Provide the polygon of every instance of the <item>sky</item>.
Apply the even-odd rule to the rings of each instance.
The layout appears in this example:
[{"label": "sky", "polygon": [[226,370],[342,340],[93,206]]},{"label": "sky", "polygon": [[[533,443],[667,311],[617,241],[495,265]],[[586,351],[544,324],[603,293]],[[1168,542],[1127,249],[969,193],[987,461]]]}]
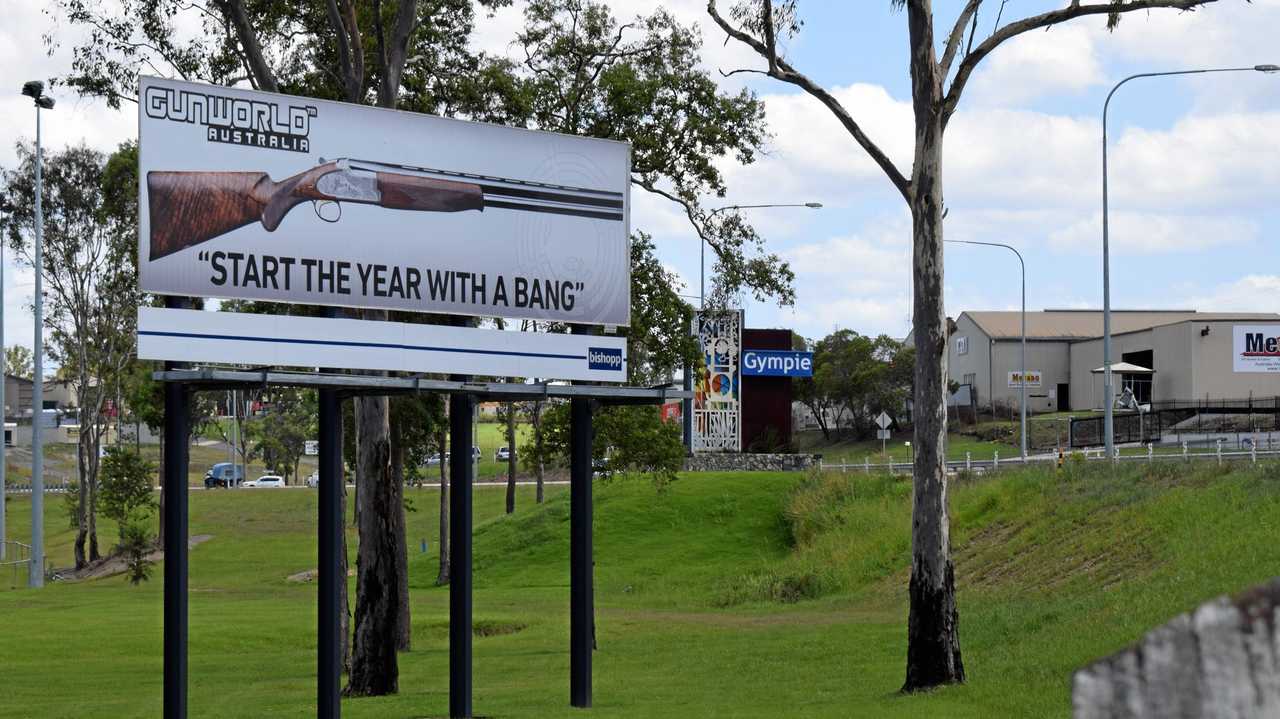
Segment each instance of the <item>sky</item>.
[{"label": "sky", "polygon": [[[945,238],[1010,244],[1026,258],[1027,309],[1101,307],[1102,106],[1111,85],[1131,73],[1280,63],[1274,39],[1280,24],[1280,0],[1224,0],[1193,13],[1154,10],[1126,15],[1118,30],[1107,32],[1103,18],[1087,18],[1002,44],[975,72],[946,135],[944,154]],[[1112,307],[1280,312],[1280,209],[1280,76],[1243,71],[1186,78],[1149,78],[1128,83],[1114,96],[1109,117]],[[717,205],[822,202],[823,209],[787,208],[752,210],[750,218],[773,250],[789,261],[796,274],[796,302],[791,308],[743,297],[747,327],[787,327],[815,340],[837,329],[902,337],[909,329],[911,306],[910,218],[902,198],[821,103],[794,87],[754,74],[720,78],[720,71],[763,67],[759,58],[724,36],[705,13],[705,0],[612,0],[615,15],[626,18],[665,6],[683,22],[701,27],[706,69],[729,91],[748,88],[764,100],[771,136],[765,156],[749,166],[721,160],[730,191]],[[799,0],[803,29],[782,46],[791,64],[831,91],[906,175],[911,167],[912,134],[905,13],[890,11],[888,0]],[[34,137],[34,107],[18,93],[23,80],[67,74],[74,32],[51,15],[44,0],[10,0],[14,5],[0,29],[0,66],[12,87],[0,99],[0,166],[13,166],[15,141]],[[945,303],[950,316],[966,311],[1019,308],[1018,259],[1003,249],[954,244],[946,249]],[[54,148],[82,142],[107,150],[136,133],[136,108],[128,104],[120,111],[61,92],[55,110],[44,114],[43,141]],[[676,205],[634,190],[631,227],[654,234],[659,258],[679,276],[695,305],[699,284],[699,242]],[[32,345],[31,272],[5,259],[3,292],[5,342]],[[479,20],[473,44],[490,52],[512,53],[511,40],[521,23],[520,3]],[[1008,2],[1002,23],[1066,4],[1066,0]],[[963,1],[936,1],[936,33],[946,36]],[[979,16],[979,39],[991,30],[999,3],[990,0]],[[41,39],[50,31],[62,42],[51,54]]]}]

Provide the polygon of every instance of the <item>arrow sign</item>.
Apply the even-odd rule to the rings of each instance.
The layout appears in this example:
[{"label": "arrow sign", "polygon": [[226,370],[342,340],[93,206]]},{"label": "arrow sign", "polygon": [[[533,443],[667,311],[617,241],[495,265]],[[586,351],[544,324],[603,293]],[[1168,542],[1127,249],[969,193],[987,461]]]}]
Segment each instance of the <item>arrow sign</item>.
[{"label": "arrow sign", "polygon": [[876,419],[876,424],[882,429],[887,429],[892,422],[892,420],[887,413],[882,410],[882,411]]}]

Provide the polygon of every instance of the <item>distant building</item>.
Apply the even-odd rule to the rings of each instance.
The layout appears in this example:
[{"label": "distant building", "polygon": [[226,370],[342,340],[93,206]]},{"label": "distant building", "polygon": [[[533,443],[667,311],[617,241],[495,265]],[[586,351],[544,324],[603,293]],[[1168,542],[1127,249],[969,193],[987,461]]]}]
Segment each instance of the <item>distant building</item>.
[{"label": "distant building", "polygon": [[[1205,313],[1193,311],[1147,311],[1113,310],[1111,324],[1114,389],[1117,396],[1128,385],[1142,403],[1158,400],[1227,399],[1280,396],[1280,313]],[[1036,412],[1101,409],[1103,405],[1103,312],[1095,310],[1048,310],[1027,312],[1026,378],[1029,410]],[[1019,400],[1021,313],[1017,311],[965,311],[954,321],[948,342],[948,379],[970,389],[978,407],[1017,407]]]},{"label": "distant building", "polygon": [[32,390],[33,384],[32,380],[6,373],[4,391],[4,418],[29,418],[31,414]]}]

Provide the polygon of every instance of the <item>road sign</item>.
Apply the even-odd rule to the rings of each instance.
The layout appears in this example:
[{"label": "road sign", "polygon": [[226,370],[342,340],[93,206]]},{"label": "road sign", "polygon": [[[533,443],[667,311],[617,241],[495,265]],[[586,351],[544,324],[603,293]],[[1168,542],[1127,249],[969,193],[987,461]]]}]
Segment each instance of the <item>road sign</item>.
[{"label": "road sign", "polygon": [[877,425],[883,430],[888,428],[892,422],[891,417],[886,412],[882,410],[875,420]]},{"label": "road sign", "polygon": [[887,429],[878,429],[877,432],[877,439],[886,440],[890,438],[890,431]]}]

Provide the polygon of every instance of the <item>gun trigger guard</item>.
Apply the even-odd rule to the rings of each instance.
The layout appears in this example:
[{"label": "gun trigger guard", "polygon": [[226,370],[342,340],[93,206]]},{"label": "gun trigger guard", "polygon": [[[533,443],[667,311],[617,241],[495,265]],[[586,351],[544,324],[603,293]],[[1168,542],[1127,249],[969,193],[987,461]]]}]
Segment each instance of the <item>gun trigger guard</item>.
[{"label": "gun trigger guard", "polygon": [[[312,200],[313,210],[318,218],[327,223],[335,223],[340,221],[342,212],[341,204],[333,200]],[[334,206],[337,210],[337,214],[331,219],[322,213],[321,208],[330,205]]]}]

